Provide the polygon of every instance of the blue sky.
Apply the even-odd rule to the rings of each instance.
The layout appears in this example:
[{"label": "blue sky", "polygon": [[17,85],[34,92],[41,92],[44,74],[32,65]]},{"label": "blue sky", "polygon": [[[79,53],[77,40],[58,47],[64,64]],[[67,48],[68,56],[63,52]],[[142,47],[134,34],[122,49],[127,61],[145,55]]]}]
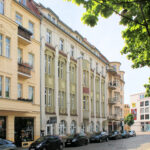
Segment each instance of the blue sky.
[{"label": "blue sky", "polygon": [[121,36],[121,32],[126,28],[123,26],[119,25],[119,20],[120,20],[119,16],[115,15],[114,15],[108,19],[104,19],[100,17],[97,26],[96,26],[92,28],[85,25],[81,22],[81,17],[83,12],[85,11],[81,6],[79,7],[74,4],[70,2],[65,2],[62,0],[36,0],[34,1],[42,3],[45,6],[50,8],[58,15],[60,19],[74,30],[76,30],[84,37],[86,37],[89,42],[94,45],[100,50],[103,55],[107,57],[109,61],[117,61],[121,62],[121,70],[125,71],[125,78],[124,97],[125,103],[130,103],[129,96],[132,94],[145,91],[145,89],[143,85],[148,82],[148,78],[150,75],[150,70],[148,67],[137,69],[133,69],[131,68],[132,62],[128,60],[127,59],[125,55],[121,55],[120,52],[124,45],[124,41]]}]

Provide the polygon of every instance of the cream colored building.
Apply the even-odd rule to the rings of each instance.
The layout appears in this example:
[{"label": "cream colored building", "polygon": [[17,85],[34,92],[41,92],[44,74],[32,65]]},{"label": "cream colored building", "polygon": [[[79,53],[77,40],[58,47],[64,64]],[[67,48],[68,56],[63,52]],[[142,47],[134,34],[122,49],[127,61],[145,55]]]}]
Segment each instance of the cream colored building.
[{"label": "cream colored building", "polygon": [[124,119],[124,82],[124,72],[120,70],[121,63],[119,62],[111,62],[108,68],[108,105],[108,120],[109,132],[116,130],[122,130],[124,125],[123,121]]},{"label": "cream colored building", "polygon": [[40,60],[39,62],[40,54],[40,19],[35,12],[36,8],[33,2],[28,0],[24,1],[8,0],[0,0],[0,138],[5,138],[9,140],[14,141],[19,146],[26,146],[40,136],[40,73]]},{"label": "cream colored building", "polygon": [[[92,45],[76,31],[73,30],[60,20],[58,16],[49,8],[46,8],[40,4],[37,4],[37,6],[42,15],[41,18],[41,75],[41,124],[41,130],[46,134],[58,134],[62,136],[68,134],[72,134],[76,132],[82,132],[91,133],[100,131],[104,130],[108,130],[108,109],[112,109],[112,113],[114,112],[116,107],[121,111],[118,117],[118,121],[123,118],[123,92],[124,80],[123,78],[124,72],[119,71],[120,63],[110,63],[100,52],[96,47]],[[116,92],[118,92],[118,101],[121,100],[113,107],[110,103],[108,108],[108,100],[110,98],[108,87],[109,89],[110,76],[108,71],[108,67],[113,64],[116,65],[116,75],[112,75],[114,80],[115,76],[118,82],[120,82],[120,86],[122,86],[122,91],[118,85]],[[116,96],[113,91],[113,97]]]}]

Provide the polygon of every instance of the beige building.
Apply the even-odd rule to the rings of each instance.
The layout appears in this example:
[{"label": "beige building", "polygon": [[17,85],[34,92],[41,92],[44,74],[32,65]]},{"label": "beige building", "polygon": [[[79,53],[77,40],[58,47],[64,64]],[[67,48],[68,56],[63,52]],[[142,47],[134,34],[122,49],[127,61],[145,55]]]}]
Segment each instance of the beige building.
[{"label": "beige building", "polygon": [[108,69],[108,105],[108,120],[109,132],[116,130],[122,130],[124,125],[123,121],[124,119],[124,82],[124,72],[122,71],[120,71],[120,67],[121,63],[117,62],[111,62]]},{"label": "beige building", "polygon": [[[120,122],[123,117],[123,88],[124,84],[123,77],[125,72],[119,71],[120,63],[110,63],[100,52],[96,47],[92,45],[76,31],[73,30],[60,20],[60,19],[50,8],[46,8],[40,4],[36,4],[41,14],[41,61],[41,87],[42,91],[41,96],[41,130],[46,134],[58,134],[62,136],[68,134],[72,134],[76,132],[82,132],[91,133],[100,131],[104,130],[108,130],[108,122],[107,118],[109,114],[108,107],[112,110],[111,113],[119,113],[118,119],[114,122]],[[116,92],[112,91],[112,95],[109,95],[109,89],[110,75],[113,82],[114,81],[119,82],[116,88]],[[118,98],[114,108],[109,102],[109,107],[108,106],[108,99],[112,97],[110,96]],[[110,73],[108,67],[113,64],[116,68],[115,75]]]},{"label": "beige building", "polygon": [[26,0],[0,0],[0,138],[5,138],[9,140],[14,141],[19,146],[26,146],[40,136],[40,74],[40,60],[39,62],[40,54],[40,20],[36,13],[38,12],[33,2]]}]

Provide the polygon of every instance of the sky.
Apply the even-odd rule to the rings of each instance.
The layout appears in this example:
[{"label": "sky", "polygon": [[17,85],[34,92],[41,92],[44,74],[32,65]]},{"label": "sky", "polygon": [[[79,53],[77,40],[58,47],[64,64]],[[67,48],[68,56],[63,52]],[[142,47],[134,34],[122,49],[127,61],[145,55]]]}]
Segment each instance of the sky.
[{"label": "sky", "polygon": [[146,67],[138,69],[133,69],[131,68],[132,62],[127,59],[125,55],[121,55],[120,52],[125,44],[123,39],[122,38],[121,34],[125,27],[120,25],[119,24],[120,17],[116,15],[111,16],[110,18],[106,19],[100,17],[98,22],[96,26],[92,28],[85,25],[81,22],[81,19],[82,13],[86,11],[80,6],[75,6],[77,5],[70,3],[72,2],[64,2],[64,0],[35,0],[35,2],[39,3],[39,2],[45,6],[50,8],[59,16],[60,20],[61,20],[74,30],[76,30],[84,37],[86,37],[89,42],[98,48],[103,55],[106,56],[109,61],[117,61],[121,62],[121,65],[120,70],[125,71],[125,75],[124,80],[125,80],[124,95],[124,103],[126,104],[130,104],[130,95],[141,92],[145,92],[145,87],[144,89],[143,85],[148,82],[148,79],[150,75],[150,68]]}]

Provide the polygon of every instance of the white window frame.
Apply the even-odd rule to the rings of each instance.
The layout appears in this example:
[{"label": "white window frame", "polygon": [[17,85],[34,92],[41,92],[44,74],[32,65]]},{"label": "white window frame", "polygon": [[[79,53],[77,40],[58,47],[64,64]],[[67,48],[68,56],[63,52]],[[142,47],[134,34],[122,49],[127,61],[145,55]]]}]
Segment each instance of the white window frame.
[{"label": "white window frame", "polygon": [[29,86],[28,89],[28,96],[29,100],[32,100],[33,102],[34,98],[34,87],[33,86]]},{"label": "white window frame", "polygon": [[49,29],[47,29],[46,36],[46,42],[50,44],[51,43],[52,33]]},{"label": "white window frame", "polygon": [[15,20],[17,24],[22,26],[22,15],[16,12],[16,14],[15,18],[16,16]]},{"label": "white window frame", "polygon": [[29,52],[28,57],[29,64],[32,68],[33,70],[34,67],[34,55],[30,53]]}]

